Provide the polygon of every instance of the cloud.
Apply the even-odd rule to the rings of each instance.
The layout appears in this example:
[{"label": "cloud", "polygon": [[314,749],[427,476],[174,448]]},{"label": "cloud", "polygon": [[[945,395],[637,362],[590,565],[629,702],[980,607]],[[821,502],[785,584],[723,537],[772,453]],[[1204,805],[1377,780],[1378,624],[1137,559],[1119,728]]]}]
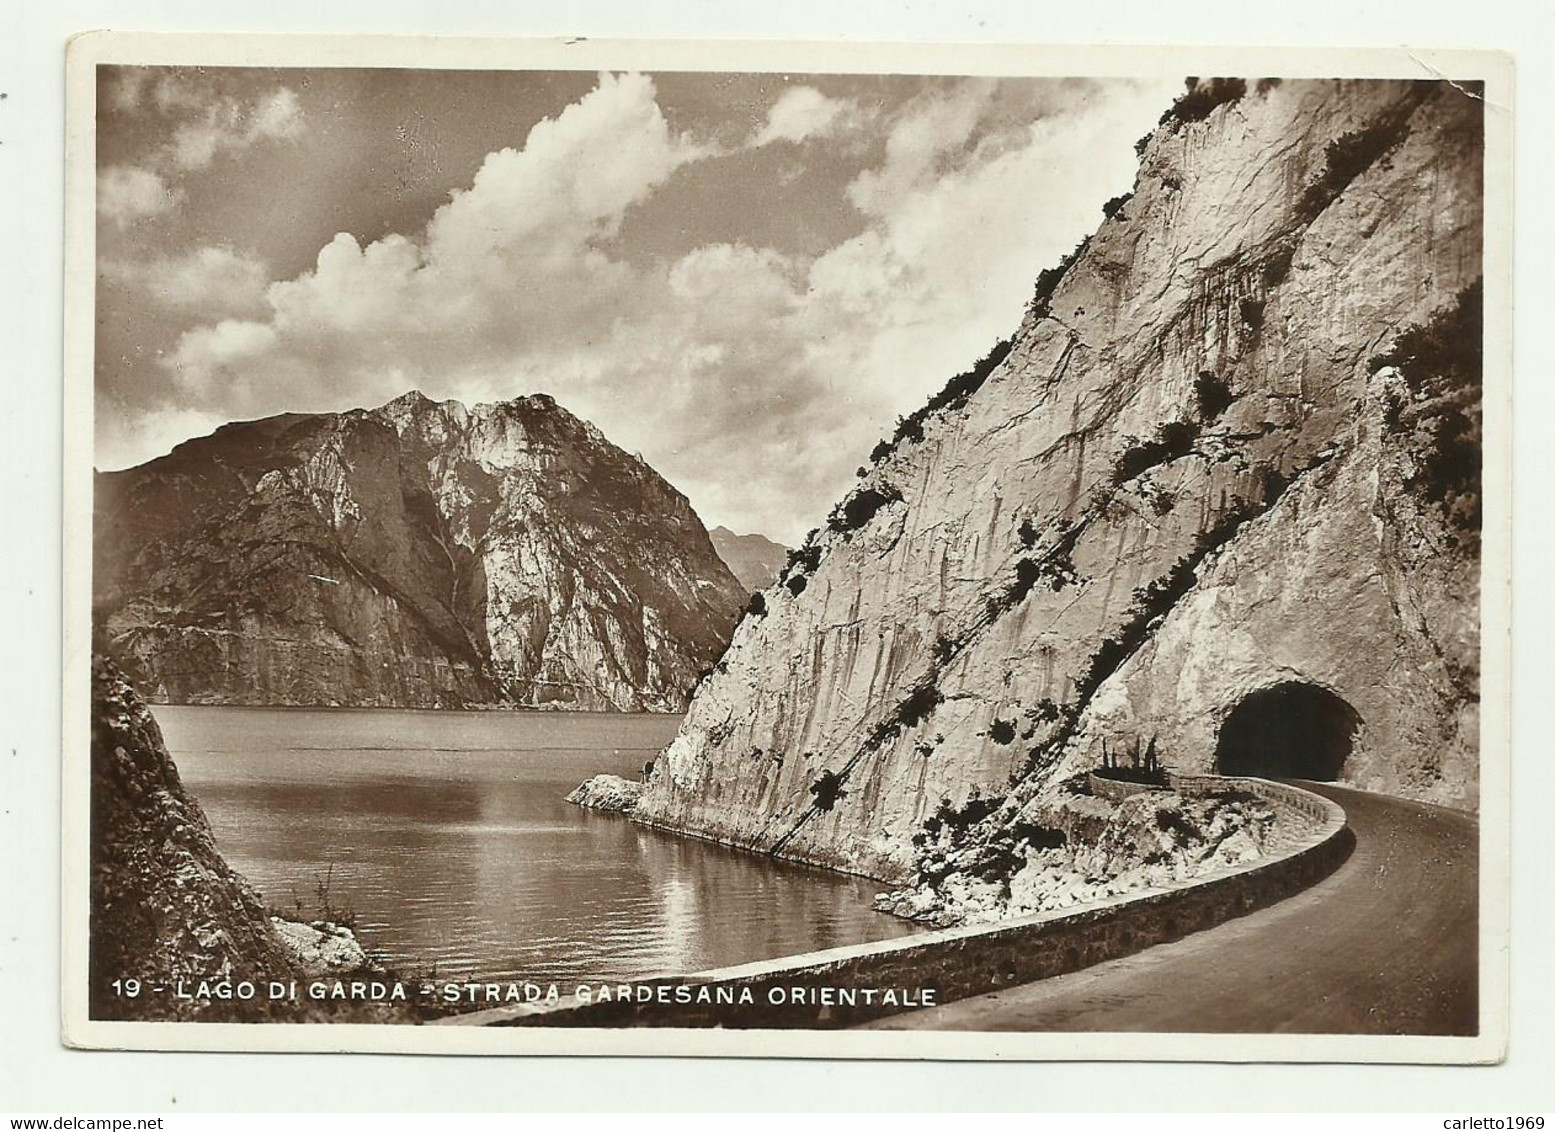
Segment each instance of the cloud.
[{"label": "cloud", "polygon": [[143,412],[131,414],[122,412],[105,413],[99,410],[96,418],[101,432],[97,439],[98,468],[110,469],[116,465],[101,461],[101,453],[136,449],[163,454],[191,437],[207,435],[229,421],[230,417],[218,412],[169,406],[162,406]]},{"label": "cloud", "polygon": [[109,103],[120,112],[132,112],[139,106],[143,92],[151,77],[147,69],[136,67],[118,68],[108,86]]},{"label": "cloud", "polygon": [[285,141],[295,139],[303,132],[303,121],[297,96],[289,88],[281,87],[251,102],[228,98],[207,106],[197,118],[182,123],[175,130],[166,150],[168,161],[179,170],[197,170],[209,166],[219,153],[240,152],[261,141]]},{"label": "cloud", "polygon": [[176,179],[190,172],[208,168],[219,155],[240,153],[261,142],[289,142],[302,135],[305,125],[299,98],[289,87],[280,86],[250,98],[218,96],[181,72],[161,73],[149,68],[122,68],[114,75],[107,88],[107,103],[122,114],[152,114],[171,123],[154,127],[168,130],[164,141],[150,146],[138,165],[112,165],[99,172],[98,197],[100,215],[122,226],[169,210],[184,197]]},{"label": "cloud", "polygon": [[200,110],[211,102],[211,93],[201,71],[147,66],[124,66],[114,68],[110,89],[114,106],[122,112],[130,113],[148,110],[163,114]]},{"label": "cloud", "polygon": [[678,168],[712,153],[711,149],[673,133],[657,103],[653,81],[645,75],[602,75],[594,90],[553,119],[544,119],[534,126],[521,150],[507,149],[488,155],[468,191],[457,192],[434,216],[427,233],[429,257],[451,265],[519,254],[529,258],[574,251],[580,242],[596,243],[616,234],[626,209],[643,200]]},{"label": "cloud", "polygon": [[996,88],[994,80],[969,80],[945,94],[936,90],[911,101],[890,130],[887,140],[885,161],[879,168],[865,171],[849,186],[848,197],[864,213],[882,217],[937,170],[944,157],[965,146],[988,108]]},{"label": "cloud", "polygon": [[[344,232],[321,248],[311,269],[265,288],[261,302],[186,330],[162,361],[183,410],[228,420],[286,410],[323,411],[376,403],[411,388],[472,403],[546,391],[652,465],[689,495],[704,520],[794,541],[822,518],[896,414],[907,412],[1017,325],[1038,271],[1054,263],[1100,221],[1100,202],[1128,187],[1134,173],[1131,141],[1154,119],[1172,91],[1116,82],[1081,99],[1050,83],[1026,101],[981,79],[944,83],[878,117],[887,130],[876,164],[853,177],[844,194],[868,221],[863,231],[814,257],[721,240],[669,258],[633,258],[617,245],[625,215],[713,151],[670,127],[649,77],[602,75],[595,89],[531,131],[523,146],[490,153],[466,189],[454,193],[419,235],[394,234],[365,244]],[[215,255],[166,268],[164,279],[226,278],[238,294],[251,280],[248,267]],[[825,130],[828,111],[803,115],[772,115],[763,130]],[[116,438],[123,459],[147,459],[154,430]]]},{"label": "cloud", "polygon": [[104,277],[114,282],[139,288],[147,297],[163,308],[221,315],[263,312],[268,273],[262,260],[223,245],[197,247],[182,255],[145,260],[104,260],[100,270]]},{"label": "cloud", "polygon": [[182,191],[171,187],[160,174],[152,170],[132,165],[111,165],[100,171],[97,181],[97,205],[99,217],[123,226],[143,218],[159,214],[175,206],[182,198]]},{"label": "cloud", "polygon": [[249,127],[249,136],[254,139],[264,138],[287,140],[295,138],[302,132],[303,124],[300,103],[294,91],[284,86],[273,91],[259,102],[253,112]]},{"label": "cloud", "polygon": [[[271,374],[312,387],[321,365],[360,373],[371,390],[390,389],[406,372],[423,374],[428,382],[450,373],[500,373],[525,346],[536,354],[602,328],[652,299],[639,274],[600,250],[618,231],[623,215],[680,167],[705,155],[706,149],[672,132],[656,102],[652,81],[642,75],[602,76],[591,94],[533,128],[522,150],[506,149],[488,155],[468,189],[456,192],[433,216],[421,241],[395,234],[364,246],[342,232],[320,251],[312,271],[270,287],[267,296],[278,354]],[[228,379],[227,337],[196,330],[183,335],[167,362],[187,389],[243,398],[253,391]]]},{"label": "cloud", "polygon": [[813,87],[801,86],[788,89],[770,108],[766,123],[749,144],[756,148],[778,141],[798,143],[811,138],[831,136],[847,124],[859,118],[859,108],[853,100],[830,98]]}]

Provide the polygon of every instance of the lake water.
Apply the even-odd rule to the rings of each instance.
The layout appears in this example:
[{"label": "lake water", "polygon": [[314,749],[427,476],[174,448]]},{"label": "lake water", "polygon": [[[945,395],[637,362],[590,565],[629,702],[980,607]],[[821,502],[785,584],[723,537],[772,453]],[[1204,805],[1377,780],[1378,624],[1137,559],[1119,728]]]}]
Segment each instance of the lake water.
[{"label": "lake water", "polygon": [[565,803],[564,795],[595,772],[633,776],[673,737],[680,717],[618,714],[218,708],[161,705],[153,709],[185,784],[205,809],[223,854],[275,908],[290,912],[297,898],[312,915],[318,883],[327,878],[331,904],[352,909],[367,943],[400,967],[456,979],[594,982],[691,971],[907,934],[913,927],[869,907],[881,885],[662,833]]}]

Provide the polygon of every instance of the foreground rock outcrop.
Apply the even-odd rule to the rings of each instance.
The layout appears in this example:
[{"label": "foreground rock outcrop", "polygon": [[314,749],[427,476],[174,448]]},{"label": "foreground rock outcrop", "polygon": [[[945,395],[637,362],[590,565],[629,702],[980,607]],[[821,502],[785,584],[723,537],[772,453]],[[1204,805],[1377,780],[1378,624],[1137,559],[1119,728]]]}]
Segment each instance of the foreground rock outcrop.
[{"label": "foreground rock outcrop", "polygon": [[[89,1014],[94,1020],[356,1022],[413,1022],[434,1009],[416,1001],[356,1001],[330,996],[315,1000],[305,993],[273,999],[263,992],[244,1000],[214,992],[224,984],[246,981],[260,988],[271,980],[294,985],[312,979],[329,989],[343,980],[392,979],[348,927],[332,922],[299,923],[268,913],[259,894],[222,857],[201,806],[184,788],[153,715],[115,663],[101,655],[93,655],[91,697]],[[139,983],[135,994],[122,989],[130,980]]]},{"label": "foreground rock outcrop", "polygon": [[615,775],[602,773],[593,776],[568,794],[566,801],[584,808],[617,813],[628,813],[635,807],[641,796],[643,784]]},{"label": "foreground rock outcrop", "polygon": [[1134,192],[1107,204],[1103,224],[1065,263],[1042,273],[1023,324],[878,446],[864,476],[740,623],[724,659],[698,690],[680,734],[658,760],[636,816],[750,848],[897,881],[913,876],[913,837],[939,809],[990,800],[978,822],[1016,830],[1061,780],[1100,762],[1103,744],[1159,738],[1161,759],[1180,770],[1317,777],[1468,808],[1477,797],[1480,312],[1483,104],[1472,91],[1437,82],[1197,81],[1145,140]]},{"label": "foreground rock outcrop", "polygon": [[348,976],[370,970],[373,966],[373,961],[350,928],[329,921],[319,921],[305,924],[272,916],[269,921],[293,965],[309,977]]},{"label": "foreground rock outcrop", "polygon": [[372,411],[284,416],[230,425],[137,468],[96,477],[93,609],[96,619],[149,698],[168,702],[422,707],[511,706],[668,711],[683,708],[691,685],[717,658],[748,595],[723,563],[686,499],[645,464],[543,395],[471,408],[410,393]]},{"label": "foreground rock outcrop", "polygon": [[[200,979],[290,979],[301,974],[254,891],[222,859],[200,806],[185,792],[150,712],[112,662],[96,657],[92,668],[90,998],[92,1018],[185,1019],[232,1015],[248,1018],[276,1009],[265,1003],[244,1004],[240,1013],[230,1002],[180,999],[169,990],[181,980],[192,988]],[[134,998],[114,992],[113,982],[137,978],[146,990]],[[153,983],[170,989],[153,994]]]}]

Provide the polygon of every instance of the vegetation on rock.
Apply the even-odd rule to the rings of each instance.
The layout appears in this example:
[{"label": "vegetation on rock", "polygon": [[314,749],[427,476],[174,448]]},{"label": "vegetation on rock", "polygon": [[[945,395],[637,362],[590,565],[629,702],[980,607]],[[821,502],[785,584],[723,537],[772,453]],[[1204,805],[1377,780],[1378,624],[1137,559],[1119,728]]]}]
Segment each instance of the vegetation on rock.
[{"label": "vegetation on rock", "polygon": [[1463,547],[1477,548],[1481,524],[1483,335],[1483,284],[1477,280],[1432,318],[1399,334],[1388,351],[1370,360],[1372,373],[1391,367],[1397,370],[1403,382],[1403,392],[1392,394],[1385,408],[1385,424],[1391,434],[1403,438],[1418,458],[1405,484],[1438,507]]},{"label": "vegetation on rock", "polygon": [[836,533],[847,534],[860,529],[869,523],[880,509],[888,504],[902,500],[902,493],[889,483],[873,486],[861,487],[845,498],[833,511],[828,519],[828,529]]},{"label": "vegetation on rock", "polygon": [[1238,78],[1214,78],[1203,81],[1193,76],[1184,81],[1187,89],[1160,118],[1160,125],[1193,123],[1204,120],[1218,107],[1236,102],[1246,95],[1247,85],[1246,80]]}]

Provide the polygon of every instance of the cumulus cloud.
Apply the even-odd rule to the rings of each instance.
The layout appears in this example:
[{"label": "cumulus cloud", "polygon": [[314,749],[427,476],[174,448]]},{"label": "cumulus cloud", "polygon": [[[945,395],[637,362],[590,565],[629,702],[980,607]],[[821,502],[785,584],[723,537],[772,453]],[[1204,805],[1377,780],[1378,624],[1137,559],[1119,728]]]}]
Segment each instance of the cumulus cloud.
[{"label": "cumulus cloud", "polygon": [[97,209],[100,217],[121,226],[149,216],[160,214],[175,206],[182,198],[182,191],[172,188],[160,174],[152,170],[132,165],[111,165],[100,171],[97,180]]},{"label": "cumulus cloud", "polygon": [[164,308],[222,315],[262,312],[268,281],[267,270],[262,260],[224,245],[197,247],[182,255],[142,260],[105,260],[100,273],[111,281],[139,288],[153,302]]},{"label": "cumulus cloud", "polygon": [[223,413],[204,409],[194,409],[172,406],[162,406],[140,413],[98,412],[96,420],[100,431],[97,440],[100,468],[111,468],[116,465],[100,463],[100,454],[105,452],[138,450],[163,454],[189,438],[209,434],[232,419]]},{"label": "cumulus cloud", "polygon": [[811,138],[830,136],[859,118],[859,108],[853,100],[831,98],[811,86],[801,86],[788,89],[770,108],[766,122],[750,143],[757,148],[778,141],[798,143]]},{"label": "cumulus cloud", "polygon": [[143,92],[151,78],[150,74],[146,68],[134,67],[117,68],[108,86],[108,96],[110,104],[118,111],[127,113],[133,111],[140,105]]},{"label": "cumulus cloud", "polygon": [[847,189],[850,200],[864,213],[883,217],[939,168],[944,159],[966,145],[991,101],[996,85],[993,80],[971,80],[947,92],[932,91],[911,101],[888,133],[885,161],[880,167],[862,172]]},{"label": "cumulus cloud", "polygon": [[180,72],[160,73],[148,68],[121,68],[110,82],[106,94],[108,104],[122,114],[153,114],[166,139],[150,147],[140,163],[111,165],[98,172],[98,206],[101,217],[121,226],[168,211],[183,199],[183,190],[176,182],[183,174],[207,168],[223,153],[239,153],[263,141],[282,142],[298,139],[305,127],[301,106],[296,93],[283,85],[251,98],[217,96]]},{"label": "cumulus cloud", "polygon": [[282,141],[294,139],[303,131],[303,119],[296,94],[288,88],[281,87],[251,102],[228,98],[205,106],[196,117],[180,124],[175,130],[166,151],[171,164],[181,170],[204,169],[223,151],[242,151],[261,141]]},{"label": "cumulus cloud", "polygon": [[[268,286],[259,305],[184,331],[162,362],[181,390],[181,408],[229,419],[285,410],[318,411],[375,403],[411,388],[471,402],[545,391],[637,452],[689,495],[705,520],[793,540],[821,519],[883,430],[1017,324],[1038,270],[1053,263],[1100,220],[1099,203],[1128,185],[1135,164],[1128,144],[1161,109],[1163,92],[1118,85],[1063,119],[1028,114],[994,122],[994,84],[972,81],[943,86],[905,104],[891,117],[882,160],[855,176],[846,194],[868,221],[864,231],[813,257],[724,240],[666,258],[632,258],[616,245],[625,215],[711,151],[670,127],[649,77],[603,75],[593,92],[533,128],[523,146],[490,153],[468,187],[453,194],[419,236],[397,234],[366,243],[343,233],[321,248],[310,271]],[[761,132],[823,130],[839,119],[800,104],[791,117],[774,114]],[[238,279],[246,269],[213,257],[199,268]]]}]

